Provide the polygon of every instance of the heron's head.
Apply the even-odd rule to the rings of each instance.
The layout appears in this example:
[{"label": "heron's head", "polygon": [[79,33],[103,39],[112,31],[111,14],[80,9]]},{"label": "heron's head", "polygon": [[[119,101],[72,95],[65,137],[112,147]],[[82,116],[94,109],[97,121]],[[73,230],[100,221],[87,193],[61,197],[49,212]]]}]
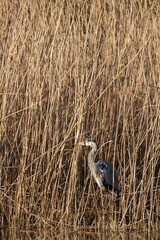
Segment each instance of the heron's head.
[{"label": "heron's head", "polygon": [[96,142],[92,139],[88,139],[82,142],[80,142],[80,145],[87,146],[89,146],[93,148],[94,147],[95,148],[96,147],[97,149],[97,145]]}]

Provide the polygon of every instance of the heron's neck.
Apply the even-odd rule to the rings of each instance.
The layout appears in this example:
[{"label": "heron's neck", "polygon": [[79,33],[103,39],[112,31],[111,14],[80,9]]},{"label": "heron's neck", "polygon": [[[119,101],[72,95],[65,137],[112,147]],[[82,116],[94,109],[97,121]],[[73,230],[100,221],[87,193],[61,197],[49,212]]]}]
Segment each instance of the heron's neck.
[{"label": "heron's neck", "polygon": [[92,173],[93,169],[94,171],[95,165],[95,157],[96,151],[97,150],[93,149],[89,152],[88,157],[88,165]]}]

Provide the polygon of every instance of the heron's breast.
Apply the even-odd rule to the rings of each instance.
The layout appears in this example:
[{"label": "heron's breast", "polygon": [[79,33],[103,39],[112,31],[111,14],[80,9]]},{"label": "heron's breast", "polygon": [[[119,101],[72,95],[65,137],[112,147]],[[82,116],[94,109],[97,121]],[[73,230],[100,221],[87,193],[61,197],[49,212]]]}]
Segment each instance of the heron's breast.
[{"label": "heron's breast", "polygon": [[97,183],[99,187],[103,189],[104,187],[102,181],[103,180],[99,177],[100,176],[95,174],[94,176],[95,180]]}]

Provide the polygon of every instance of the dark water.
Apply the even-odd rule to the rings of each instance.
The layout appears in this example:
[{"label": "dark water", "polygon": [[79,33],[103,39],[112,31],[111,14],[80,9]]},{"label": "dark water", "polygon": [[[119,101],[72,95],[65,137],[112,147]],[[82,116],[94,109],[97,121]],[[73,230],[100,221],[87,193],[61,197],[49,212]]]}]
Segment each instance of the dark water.
[{"label": "dark water", "polygon": [[41,239],[48,240],[52,239],[63,240],[68,240],[77,239],[84,240],[89,239],[102,240],[115,239],[113,240],[126,239],[159,239],[160,235],[158,231],[156,231],[154,235],[152,233],[149,237],[148,233],[137,233],[137,231],[136,230],[132,231],[122,231],[118,233],[112,232],[113,231],[107,232],[107,229],[105,233],[104,232],[84,231],[78,231],[80,230],[74,231],[66,228],[54,231],[54,229],[51,229],[43,231],[37,231],[39,230],[34,231],[28,230],[17,229],[13,228],[15,229],[1,229],[0,232],[0,239],[5,240],[9,240],[14,239],[18,240],[22,239],[25,240],[32,239],[43,240]]}]

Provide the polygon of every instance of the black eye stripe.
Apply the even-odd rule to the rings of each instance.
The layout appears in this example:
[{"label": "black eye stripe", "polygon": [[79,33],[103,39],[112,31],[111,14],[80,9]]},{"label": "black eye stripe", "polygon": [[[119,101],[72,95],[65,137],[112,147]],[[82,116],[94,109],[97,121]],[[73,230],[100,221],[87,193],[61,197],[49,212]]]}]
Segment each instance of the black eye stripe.
[{"label": "black eye stripe", "polygon": [[97,143],[92,139],[88,139],[87,142],[92,142]]}]

